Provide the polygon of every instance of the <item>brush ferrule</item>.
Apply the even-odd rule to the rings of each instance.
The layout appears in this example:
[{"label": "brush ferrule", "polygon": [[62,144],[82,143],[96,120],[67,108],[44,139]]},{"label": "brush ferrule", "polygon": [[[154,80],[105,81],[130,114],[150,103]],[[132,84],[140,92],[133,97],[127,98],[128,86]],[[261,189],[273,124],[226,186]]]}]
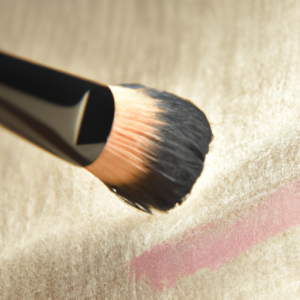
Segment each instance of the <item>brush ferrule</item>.
[{"label": "brush ferrule", "polygon": [[100,154],[105,144],[111,129],[114,115],[114,101],[112,93],[108,87],[28,62],[5,55],[0,53],[0,123],[37,145],[66,160],[79,165],[86,166],[94,162]]}]

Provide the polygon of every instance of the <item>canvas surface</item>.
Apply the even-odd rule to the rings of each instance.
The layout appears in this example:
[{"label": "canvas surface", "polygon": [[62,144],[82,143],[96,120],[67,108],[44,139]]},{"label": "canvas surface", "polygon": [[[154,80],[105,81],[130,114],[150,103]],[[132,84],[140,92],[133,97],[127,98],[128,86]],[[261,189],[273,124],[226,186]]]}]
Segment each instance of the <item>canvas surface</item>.
[{"label": "canvas surface", "polygon": [[123,203],[98,180],[82,169],[70,165],[44,152],[1,128],[0,137],[0,299],[270,299],[300,299],[300,163],[300,98],[300,26],[300,1],[178,0],[62,0],[0,0],[0,49],[78,75],[110,84],[127,83],[139,83],[174,93],[191,100],[205,112],[211,123],[214,136],[203,174],[197,182],[189,199],[181,206],[166,214],[156,212],[153,216],[142,213]]}]

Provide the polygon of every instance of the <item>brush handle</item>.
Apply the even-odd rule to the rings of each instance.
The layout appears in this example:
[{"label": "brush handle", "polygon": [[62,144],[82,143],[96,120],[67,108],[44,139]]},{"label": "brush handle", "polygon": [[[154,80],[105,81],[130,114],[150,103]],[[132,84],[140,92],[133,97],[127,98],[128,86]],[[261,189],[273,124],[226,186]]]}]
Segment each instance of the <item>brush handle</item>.
[{"label": "brush handle", "polygon": [[94,162],[100,154],[105,144],[111,129],[114,115],[114,101],[112,93],[108,87],[45,67],[4,54],[0,52],[0,123],[34,143],[62,158],[78,165],[86,166]]}]

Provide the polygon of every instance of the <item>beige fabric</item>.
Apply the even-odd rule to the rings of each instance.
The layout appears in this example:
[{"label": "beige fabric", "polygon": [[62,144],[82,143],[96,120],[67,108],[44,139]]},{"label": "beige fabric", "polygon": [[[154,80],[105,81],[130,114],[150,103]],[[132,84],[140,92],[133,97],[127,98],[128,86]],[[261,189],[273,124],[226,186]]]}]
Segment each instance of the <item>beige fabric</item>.
[{"label": "beige fabric", "polygon": [[109,84],[126,83],[141,83],[152,87],[169,91],[190,99],[205,111],[211,123],[215,138],[206,161],[205,170],[185,204],[167,214],[157,213],[153,216],[138,211],[121,202],[99,181],[84,170],[72,166],[38,149],[2,128],[0,136],[0,299],[299,299],[300,251],[300,227],[293,228],[283,234],[278,234],[222,266],[213,272],[206,268],[177,281],[174,287],[158,292],[145,281],[129,283],[128,261],[153,246],[181,236],[189,229],[211,222],[224,221],[234,214],[238,218],[263,198],[283,185],[300,177],[299,133],[300,95],[300,1],[178,0],[0,0],[0,49],[70,72]]}]

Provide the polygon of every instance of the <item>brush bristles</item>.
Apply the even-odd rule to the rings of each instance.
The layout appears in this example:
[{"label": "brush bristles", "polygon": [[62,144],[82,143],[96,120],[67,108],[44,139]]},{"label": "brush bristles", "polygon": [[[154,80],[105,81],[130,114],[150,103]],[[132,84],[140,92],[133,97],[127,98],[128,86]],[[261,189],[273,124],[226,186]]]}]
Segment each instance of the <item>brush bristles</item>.
[{"label": "brush bristles", "polygon": [[128,203],[140,209],[151,212],[150,207],[165,211],[174,207],[177,203],[181,203],[189,192],[202,171],[204,159],[208,151],[208,147],[212,137],[210,126],[204,114],[191,103],[171,94],[137,85],[119,87],[111,87],[115,100],[116,107],[113,127],[105,148],[97,160],[91,165],[86,168],[96,176],[112,190]]}]

